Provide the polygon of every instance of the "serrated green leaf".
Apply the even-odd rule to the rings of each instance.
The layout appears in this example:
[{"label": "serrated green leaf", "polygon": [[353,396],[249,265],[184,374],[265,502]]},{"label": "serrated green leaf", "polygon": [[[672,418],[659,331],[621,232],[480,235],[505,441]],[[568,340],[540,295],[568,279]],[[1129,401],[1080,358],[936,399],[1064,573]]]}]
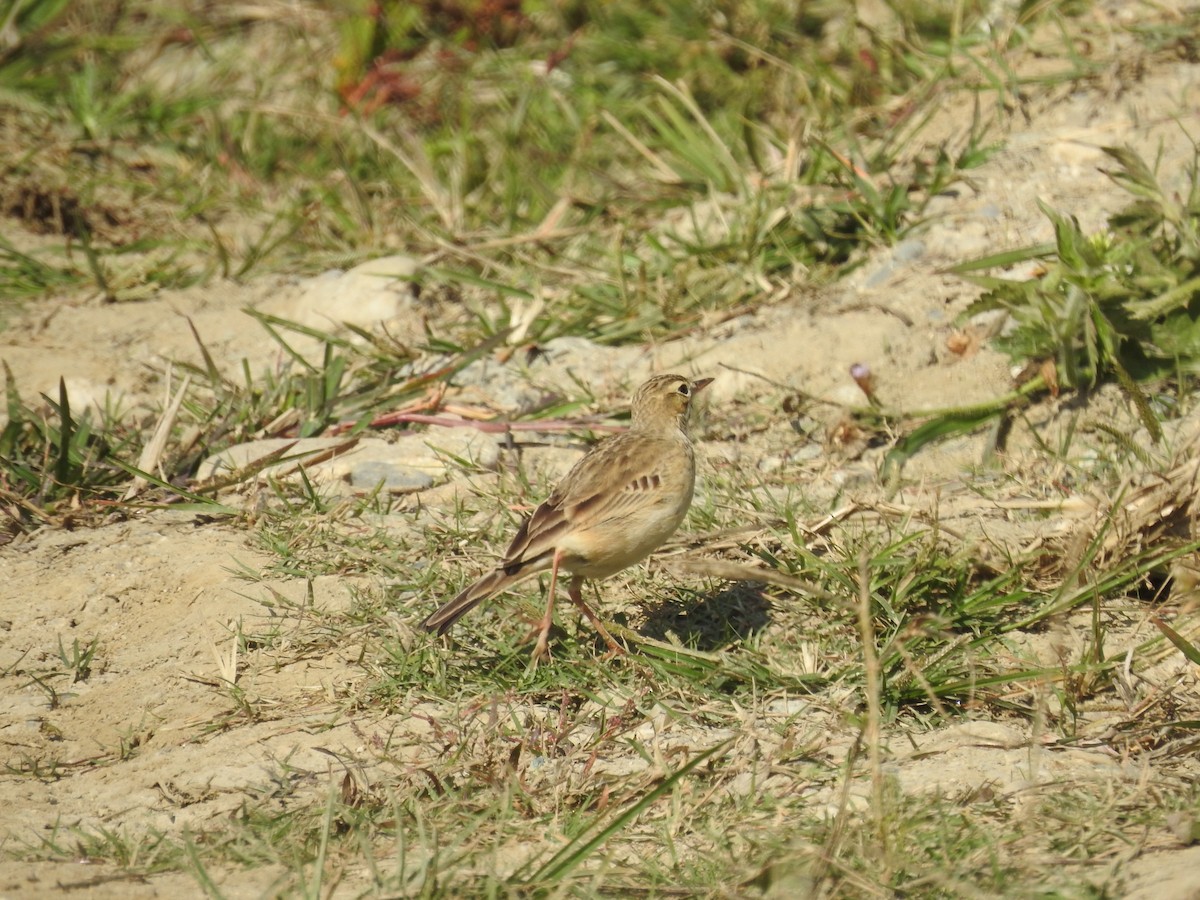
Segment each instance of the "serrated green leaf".
[{"label": "serrated green leaf", "polygon": [[1126,304],[1126,309],[1131,317],[1140,320],[1148,320],[1158,318],[1181,308],[1186,308],[1200,292],[1200,276],[1189,279],[1168,290],[1164,291],[1156,296],[1145,300],[1133,300]]}]

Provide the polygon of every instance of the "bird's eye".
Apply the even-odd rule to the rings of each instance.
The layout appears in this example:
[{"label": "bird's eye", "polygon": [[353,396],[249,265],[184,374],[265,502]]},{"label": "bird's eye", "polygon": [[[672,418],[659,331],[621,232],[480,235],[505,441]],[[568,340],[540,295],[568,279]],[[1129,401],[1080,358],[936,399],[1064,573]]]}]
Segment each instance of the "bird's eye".
[{"label": "bird's eye", "polygon": [[690,396],[690,386],[686,383],[684,383],[679,386],[678,391],[681,395],[686,396]]}]

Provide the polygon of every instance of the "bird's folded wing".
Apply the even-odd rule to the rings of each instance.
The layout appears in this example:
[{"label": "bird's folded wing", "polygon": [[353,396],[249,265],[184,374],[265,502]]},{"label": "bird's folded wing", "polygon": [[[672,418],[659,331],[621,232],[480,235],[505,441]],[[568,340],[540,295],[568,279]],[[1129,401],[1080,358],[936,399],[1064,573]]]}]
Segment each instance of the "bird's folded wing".
[{"label": "bird's folded wing", "polygon": [[507,570],[550,555],[566,533],[587,529],[654,503],[663,483],[663,454],[655,453],[648,444],[622,441],[627,435],[620,435],[600,447],[599,451],[585,456],[567,475],[556,490],[524,523],[509,547],[501,567]]}]

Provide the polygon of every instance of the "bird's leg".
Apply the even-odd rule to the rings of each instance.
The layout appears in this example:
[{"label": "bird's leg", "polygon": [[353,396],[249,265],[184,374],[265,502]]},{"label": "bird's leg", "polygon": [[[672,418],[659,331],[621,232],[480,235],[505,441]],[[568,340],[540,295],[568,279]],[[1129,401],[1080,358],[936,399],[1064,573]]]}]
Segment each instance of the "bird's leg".
[{"label": "bird's leg", "polygon": [[627,651],[620,645],[614,639],[597,616],[585,602],[582,597],[582,586],[585,578],[576,575],[571,581],[568,591],[569,597],[596,629],[608,645],[613,654],[626,655]]},{"label": "bird's leg", "polygon": [[558,571],[561,561],[561,552],[556,551],[553,558],[551,570],[549,590],[545,612],[541,621],[538,625],[539,636],[531,658],[534,662],[546,655],[548,650],[548,638],[553,622],[553,611]]}]

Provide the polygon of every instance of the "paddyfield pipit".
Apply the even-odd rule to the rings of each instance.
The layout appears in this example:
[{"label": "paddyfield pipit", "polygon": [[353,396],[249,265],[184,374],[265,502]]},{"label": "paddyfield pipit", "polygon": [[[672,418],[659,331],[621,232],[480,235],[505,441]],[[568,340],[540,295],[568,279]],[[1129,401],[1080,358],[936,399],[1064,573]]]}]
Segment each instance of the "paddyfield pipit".
[{"label": "paddyfield pipit", "polygon": [[694,452],[687,427],[692,398],[712,381],[669,374],[652,377],[639,388],[632,401],[631,429],[600,442],[575,464],[549,497],[524,521],[499,565],[423,621],[425,629],[443,634],[462,616],[488,598],[537,573],[550,570],[548,598],[533,656],[535,660],[546,652],[559,569],[573,574],[567,594],[615,652],[624,652],[580,595],[584,579],[603,579],[642,560],[669,538],[684,518],[692,500],[695,477]]}]

